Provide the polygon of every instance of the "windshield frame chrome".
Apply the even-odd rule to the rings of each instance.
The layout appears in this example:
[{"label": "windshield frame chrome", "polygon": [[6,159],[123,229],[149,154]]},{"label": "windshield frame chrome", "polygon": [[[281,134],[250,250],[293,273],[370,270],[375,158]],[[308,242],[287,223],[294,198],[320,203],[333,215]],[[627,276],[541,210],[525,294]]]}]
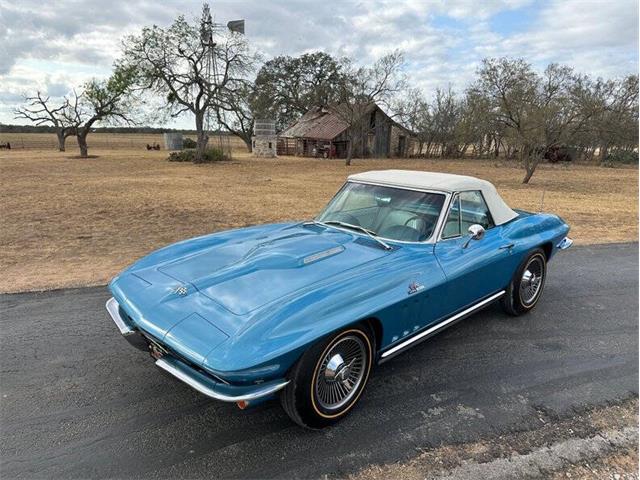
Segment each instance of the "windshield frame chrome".
[{"label": "windshield frame chrome", "polygon": [[[444,214],[449,204],[452,193],[448,191],[435,189],[431,189],[411,188],[389,183],[372,182],[356,180],[347,180],[337,191],[333,197],[325,205],[329,205],[338,194],[350,183],[386,187],[416,192],[439,194],[445,196],[442,209],[441,209],[433,232],[428,239],[421,241],[404,241],[376,235],[376,237],[386,242],[393,244],[423,245],[428,244],[435,244],[437,240],[437,236],[444,221]],[[317,219],[324,210],[314,217],[313,222],[325,225],[327,227],[368,238],[370,237],[364,233],[354,229],[343,228],[337,225],[327,224]]]}]

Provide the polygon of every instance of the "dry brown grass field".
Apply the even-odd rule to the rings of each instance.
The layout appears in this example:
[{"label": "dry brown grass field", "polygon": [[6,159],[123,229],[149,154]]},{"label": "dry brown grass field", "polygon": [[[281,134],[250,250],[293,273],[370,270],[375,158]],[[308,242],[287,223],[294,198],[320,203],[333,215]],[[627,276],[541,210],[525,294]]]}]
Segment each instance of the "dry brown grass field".
[{"label": "dry brown grass field", "polygon": [[561,215],[572,227],[572,236],[580,243],[635,241],[638,235],[638,169],[614,169],[577,165],[563,166],[541,165],[529,186],[520,184],[523,171],[515,165],[480,160],[356,159],[353,166],[347,168],[341,160],[322,160],[288,157],[273,159],[255,159],[244,153],[235,153],[233,161],[204,165],[168,163],[164,151],[148,152],[144,149],[94,149],[89,152],[97,158],[78,159],[74,150],[63,153],[47,150],[24,150],[0,151],[0,203],[1,207],[0,260],[0,291],[7,292],[102,284],[135,259],[163,245],[192,236],[252,224],[312,218],[332,196],[349,174],[366,170],[394,168],[440,171],[473,175],[493,181],[508,203],[516,208],[539,210],[541,195],[545,190],[544,209]]},{"label": "dry brown grass field", "polygon": [[[162,134],[112,133],[92,133],[87,137],[90,155],[94,154],[93,149],[137,149],[146,150],[146,145],[158,144],[164,147]],[[13,150],[18,149],[55,150],[57,146],[56,136],[51,133],[0,133],[0,145],[9,142]],[[233,136],[223,137],[234,150],[244,148],[244,144],[240,138]],[[76,137],[68,137],[66,144],[67,153],[73,153],[78,151]],[[212,145],[218,145],[218,136],[212,136]],[[184,135],[184,137],[195,139],[195,135]]]}]

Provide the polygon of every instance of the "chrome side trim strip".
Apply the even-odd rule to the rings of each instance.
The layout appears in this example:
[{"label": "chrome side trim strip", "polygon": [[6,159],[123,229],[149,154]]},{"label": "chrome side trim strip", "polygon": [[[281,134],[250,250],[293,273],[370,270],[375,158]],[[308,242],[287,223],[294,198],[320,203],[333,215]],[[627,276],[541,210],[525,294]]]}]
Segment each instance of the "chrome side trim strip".
[{"label": "chrome side trim strip", "polygon": [[506,294],[504,290],[502,290],[481,301],[478,303],[473,305],[453,316],[425,330],[418,333],[386,351],[381,354],[382,359],[385,359],[390,356],[393,355],[423,339],[458,320],[459,320]]},{"label": "chrome side trim strip", "polygon": [[[213,399],[226,402],[251,401],[269,395],[278,391],[285,387],[290,381],[285,381],[273,384],[266,385],[262,387],[256,385],[256,389],[246,393],[237,395],[229,395],[217,391],[183,369],[177,367],[175,364],[163,357],[154,362],[157,366],[201,393]],[[229,387],[225,385],[220,385],[223,387]]]},{"label": "chrome side trim strip", "polygon": [[127,325],[120,315],[119,310],[119,305],[115,298],[111,297],[106,303],[106,309],[122,335],[129,335],[135,333],[135,331]]}]

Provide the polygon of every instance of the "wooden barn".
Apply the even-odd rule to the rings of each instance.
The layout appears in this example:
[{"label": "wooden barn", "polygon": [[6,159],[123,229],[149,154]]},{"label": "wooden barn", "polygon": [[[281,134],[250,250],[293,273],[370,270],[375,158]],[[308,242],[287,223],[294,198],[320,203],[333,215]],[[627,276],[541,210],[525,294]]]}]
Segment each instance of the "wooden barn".
[{"label": "wooden barn", "polygon": [[363,118],[350,130],[349,124],[339,112],[340,106],[328,107],[314,107],[293,124],[279,134],[277,142],[277,154],[331,158],[346,158],[349,142],[353,140],[353,157],[407,157],[413,155],[417,144],[415,136],[388,116],[375,103],[363,109]]}]

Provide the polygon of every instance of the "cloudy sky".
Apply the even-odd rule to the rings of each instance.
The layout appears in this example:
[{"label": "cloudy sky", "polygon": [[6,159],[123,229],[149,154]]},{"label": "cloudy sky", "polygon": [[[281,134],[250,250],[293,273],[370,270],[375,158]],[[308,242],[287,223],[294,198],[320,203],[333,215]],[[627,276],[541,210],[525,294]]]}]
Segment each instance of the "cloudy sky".
[{"label": "cloudy sky", "polygon": [[[466,87],[481,59],[487,56],[521,56],[541,70],[549,61],[569,64],[579,71],[597,76],[614,77],[638,71],[638,0],[368,0],[316,1],[294,0],[210,1],[218,22],[246,18],[247,36],[251,43],[268,57],[280,54],[295,55],[319,49],[337,55],[347,55],[362,63],[369,62],[396,48],[403,50],[407,61],[407,71],[413,83],[429,94],[438,86]],[[24,94],[40,90],[54,97],[65,94],[70,88],[92,77],[105,77],[118,54],[121,36],[139,31],[142,26],[153,24],[167,26],[180,12],[191,18],[198,16],[202,5],[201,1],[179,0],[158,1],[154,0],[0,0],[0,123],[18,123],[11,112]],[[190,119],[181,119],[176,126],[192,127]]]}]

